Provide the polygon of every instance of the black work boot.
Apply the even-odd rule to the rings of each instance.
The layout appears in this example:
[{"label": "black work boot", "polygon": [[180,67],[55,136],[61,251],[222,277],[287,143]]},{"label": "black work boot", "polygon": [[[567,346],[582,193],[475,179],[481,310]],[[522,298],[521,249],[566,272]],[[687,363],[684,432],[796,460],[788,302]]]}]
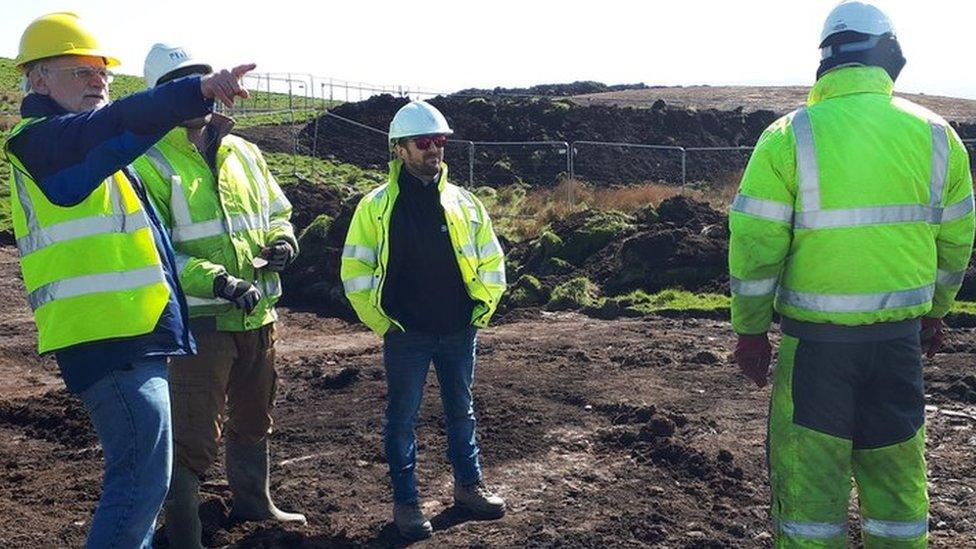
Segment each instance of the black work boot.
[{"label": "black work boot", "polygon": [[199,496],[200,478],[194,473],[185,467],[177,465],[174,470],[169,489],[164,503],[165,515],[165,531],[170,547],[184,549],[203,549],[201,538],[202,529],[199,514]]},{"label": "black work boot", "polygon": [[308,522],[303,514],[284,512],[277,508],[273,502],[269,490],[269,466],[268,437],[256,444],[249,444],[227,436],[225,458],[227,479],[233,496],[231,516],[246,521],[274,520],[281,522],[298,522],[304,525]]}]

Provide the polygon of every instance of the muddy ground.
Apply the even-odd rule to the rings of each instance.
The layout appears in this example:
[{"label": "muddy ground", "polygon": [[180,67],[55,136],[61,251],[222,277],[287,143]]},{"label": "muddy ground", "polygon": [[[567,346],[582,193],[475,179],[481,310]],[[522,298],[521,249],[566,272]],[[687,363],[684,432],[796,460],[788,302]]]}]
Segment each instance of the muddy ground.
[{"label": "muddy ground", "polygon": [[[486,479],[510,504],[509,516],[494,522],[477,522],[451,507],[451,473],[445,458],[435,377],[431,375],[419,430],[421,484],[436,531],[434,538],[417,546],[580,547],[769,547],[771,542],[767,524],[763,442],[768,390],[753,390],[727,360],[731,339],[728,323],[713,320],[649,318],[603,321],[568,313],[516,312],[507,321],[482,332],[475,394]],[[304,312],[282,310],[278,407],[274,440],[273,488],[282,507],[303,510],[311,520],[307,527],[233,523],[226,518],[231,498],[218,466],[205,482],[202,511],[207,545],[242,547],[380,547],[405,545],[389,523],[390,506],[380,432],[385,393],[379,340],[358,326]],[[0,290],[6,299],[0,344],[0,479],[0,547],[56,547],[81,545],[99,494],[101,453],[81,405],[63,391],[52,361],[34,357],[34,334],[18,275],[15,250],[0,248]],[[976,330],[953,332],[948,350],[927,363],[932,546],[976,548],[976,473],[972,466],[976,440]]]}]

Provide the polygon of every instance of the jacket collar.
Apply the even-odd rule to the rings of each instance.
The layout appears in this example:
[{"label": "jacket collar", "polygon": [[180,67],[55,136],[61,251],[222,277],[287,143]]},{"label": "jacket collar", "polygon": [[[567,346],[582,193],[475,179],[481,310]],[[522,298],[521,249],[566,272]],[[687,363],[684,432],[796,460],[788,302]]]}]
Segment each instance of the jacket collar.
[{"label": "jacket collar", "polygon": [[29,93],[22,101],[20,111],[22,118],[41,118],[64,115],[69,113],[55,101],[48,96],[35,93]]},{"label": "jacket collar", "polygon": [[855,66],[841,68],[829,71],[820,78],[810,91],[807,101],[807,106],[812,106],[825,100],[846,95],[865,93],[892,95],[894,86],[894,82],[883,68],[870,66]]},{"label": "jacket collar", "polygon": [[211,113],[211,118],[208,126],[208,131],[212,131],[216,132],[217,140],[219,141],[230,134],[236,122],[233,118],[224,115],[217,112]]},{"label": "jacket collar", "polygon": [[[216,112],[211,115],[211,119],[204,130],[210,136],[216,136],[209,142],[215,147],[219,147],[225,137],[229,135],[235,124],[234,119]],[[168,143],[186,150],[196,151],[195,145],[189,140],[186,128],[178,126],[168,132],[162,139]]]},{"label": "jacket collar", "polygon": [[[399,189],[398,180],[404,163],[399,158],[389,161],[389,177],[388,182],[390,186]],[[438,192],[443,192],[447,181],[448,168],[446,164],[442,162],[440,172],[438,184]]]}]

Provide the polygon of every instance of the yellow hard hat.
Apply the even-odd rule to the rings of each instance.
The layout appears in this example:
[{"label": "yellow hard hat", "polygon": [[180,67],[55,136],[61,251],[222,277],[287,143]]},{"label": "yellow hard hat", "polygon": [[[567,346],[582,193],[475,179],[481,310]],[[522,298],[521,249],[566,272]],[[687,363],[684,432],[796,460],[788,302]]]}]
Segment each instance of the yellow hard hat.
[{"label": "yellow hard hat", "polygon": [[25,64],[42,59],[64,55],[72,55],[102,57],[109,68],[120,64],[119,59],[106,55],[101,49],[99,43],[83,25],[76,13],[66,12],[58,12],[42,16],[34,20],[25,30],[20,41],[19,52],[15,61],[16,67],[22,71]]}]

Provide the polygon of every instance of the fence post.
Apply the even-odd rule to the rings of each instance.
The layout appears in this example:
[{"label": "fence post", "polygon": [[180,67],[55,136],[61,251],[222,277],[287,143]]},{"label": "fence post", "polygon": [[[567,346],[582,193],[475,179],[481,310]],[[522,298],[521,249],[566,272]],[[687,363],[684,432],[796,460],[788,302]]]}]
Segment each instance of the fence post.
[{"label": "fence post", "polygon": [[469,141],[469,187],[474,189],[474,181],[475,159],[475,145],[473,141]]},{"label": "fence post", "polygon": [[567,142],[562,142],[563,145],[565,145],[566,157],[566,170],[568,174],[572,174],[572,160],[570,148],[570,144]]},{"label": "fence post", "polygon": [[[292,161],[293,175],[297,177],[299,172],[298,171],[298,160],[299,138],[299,133],[295,133],[294,138]],[[294,109],[289,111],[291,122],[291,126],[294,130],[295,118]]]},{"label": "fence post", "polygon": [[687,150],[682,147],[681,149],[682,155],[681,160],[682,182],[681,184],[683,187],[687,185]]},{"label": "fence post", "polygon": [[574,142],[570,144],[570,150],[569,152],[570,156],[569,171],[569,175],[570,179],[575,179],[575,157],[577,153],[576,147],[576,143]]}]

